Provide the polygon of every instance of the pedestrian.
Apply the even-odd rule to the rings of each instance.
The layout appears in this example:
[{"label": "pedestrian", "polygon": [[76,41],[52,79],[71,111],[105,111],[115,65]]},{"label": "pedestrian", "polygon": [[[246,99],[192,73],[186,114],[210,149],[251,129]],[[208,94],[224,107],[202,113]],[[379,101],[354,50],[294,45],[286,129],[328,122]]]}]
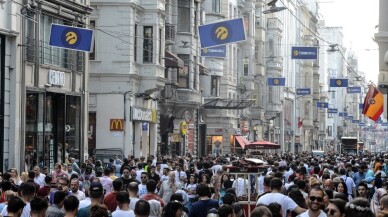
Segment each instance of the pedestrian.
[{"label": "pedestrian", "polygon": [[197,186],[197,193],[199,197],[199,201],[196,202],[192,204],[191,210],[189,210],[189,217],[206,217],[208,209],[214,208],[218,209],[219,205],[219,202],[210,198],[210,191],[209,187],[205,184],[202,183]]},{"label": "pedestrian", "polygon": [[50,206],[48,208],[46,212],[46,217],[64,217],[65,213],[61,210],[63,206],[63,202],[66,196],[67,196],[67,192],[66,192],[59,190],[55,192],[53,196],[53,204]]},{"label": "pedestrian", "polygon": [[136,217],[148,217],[150,214],[150,205],[148,201],[142,199],[137,202],[136,203],[134,211]]},{"label": "pedestrian", "polygon": [[350,217],[373,217],[375,216],[370,207],[370,203],[366,199],[362,198],[357,198],[350,202],[351,203],[346,204],[345,212],[345,216]]},{"label": "pedestrian", "polygon": [[30,205],[31,210],[30,212],[30,216],[33,217],[40,217],[45,216],[46,211],[48,207],[48,202],[46,198],[39,197],[35,197],[35,198],[31,200]]},{"label": "pedestrian", "polygon": [[299,217],[326,217],[326,215],[321,209],[322,205],[323,207],[324,191],[319,187],[315,187],[311,188],[308,194],[307,204],[308,206],[308,210],[303,213],[300,214]]},{"label": "pedestrian", "polygon": [[[89,195],[91,200],[91,204],[89,206],[82,208],[78,211],[77,217],[89,217],[91,212],[91,207],[98,205],[101,205],[102,200],[103,196],[103,191],[104,191],[103,187],[101,183],[91,183],[89,190]],[[100,209],[97,209],[96,213],[97,211]],[[98,208],[100,207],[96,207]]]},{"label": "pedestrian", "polygon": [[183,213],[183,206],[180,202],[176,201],[170,201],[165,207],[163,210],[163,212],[162,217],[181,217]]},{"label": "pedestrian", "polygon": [[126,192],[119,192],[116,194],[116,198],[115,200],[118,206],[118,208],[114,211],[112,213],[112,217],[133,217],[135,216],[134,211],[130,209],[130,203],[129,194]]},{"label": "pedestrian", "polygon": [[328,206],[326,207],[325,212],[328,217],[343,217],[345,214],[345,209],[346,201],[339,199],[331,199]]},{"label": "pedestrian", "polygon": [[[24,216],[28,216],[26,215],[22,215],[22,213],[26,205],[26,204],[21,198],[17,196],[12,196],[8,202],[7,211],[7,215],[3,215],[4,217],[7,216],[19,217]],[[29,214],[28,215],[29,217]]]},{"label": "pedestrian", "polygon": [[65,217],[76,217],[77,215],[79,205],[79,201],[77,197],[73,195],[68,195],[64,200],[63,205],[65,212]]}]

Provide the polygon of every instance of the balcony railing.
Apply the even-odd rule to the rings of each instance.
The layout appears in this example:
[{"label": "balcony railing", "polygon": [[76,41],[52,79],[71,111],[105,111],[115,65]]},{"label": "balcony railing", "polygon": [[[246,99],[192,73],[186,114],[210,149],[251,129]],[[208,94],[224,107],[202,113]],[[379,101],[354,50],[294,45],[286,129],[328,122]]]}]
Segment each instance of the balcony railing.
[{"label": "balcony railing", "polygon": [[175,25],[170,24],[166,24],[165,31],[165,38],[166,42],[168,40],[172,41],[175,40],[176,36],[176,29]]},{"label": "balcony railing", "polygon": [[[39,61],[40,65],[51,65],[70,70],[74,70],[78,72],[84,72],[85,68],[85,54],[82,52],[59,48],[50,46],[47,41],[40,41],[39,46]],[[35,62],[35,39],[31,38],[27,38],[26,44],[24,48],[26,49],[26,60],[30,62]]]}]

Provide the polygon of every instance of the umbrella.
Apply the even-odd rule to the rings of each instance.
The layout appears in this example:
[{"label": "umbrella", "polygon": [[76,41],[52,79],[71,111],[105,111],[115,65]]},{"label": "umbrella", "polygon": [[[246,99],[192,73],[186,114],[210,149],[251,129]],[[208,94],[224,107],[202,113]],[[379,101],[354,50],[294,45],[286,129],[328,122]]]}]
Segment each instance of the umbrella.
[{"label": "umbrella", "polygon": [[280,145],[278,144],[273,143],[268,141],[263,140],[259,140],[254,142],[253,142],[247,145],[246,146],[247,149],[280,149]]}]

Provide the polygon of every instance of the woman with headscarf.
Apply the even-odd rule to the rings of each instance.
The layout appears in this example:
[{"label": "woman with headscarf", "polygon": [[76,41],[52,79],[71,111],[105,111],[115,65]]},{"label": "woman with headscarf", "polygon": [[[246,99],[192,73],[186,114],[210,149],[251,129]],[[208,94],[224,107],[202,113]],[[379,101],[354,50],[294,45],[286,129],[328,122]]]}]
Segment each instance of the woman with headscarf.
[{"label": "woman with headscarf", "polygon": [[387,193],[386,189],[382,188],[380,188],[376,190],[371,200],[371,202],[370,207],[373,213],[376,214],[380,211],[380,200],[383,196],[387,195]]}]

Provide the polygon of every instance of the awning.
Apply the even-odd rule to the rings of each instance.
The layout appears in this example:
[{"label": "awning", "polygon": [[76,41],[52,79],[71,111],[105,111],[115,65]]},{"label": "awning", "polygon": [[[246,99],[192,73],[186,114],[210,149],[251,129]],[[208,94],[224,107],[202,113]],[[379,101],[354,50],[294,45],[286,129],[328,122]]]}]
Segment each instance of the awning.
[{"label": "awning", "polygon": [[184,68],[184,64],[183,60],[182,60],[174,54],[168,51],[165,51],[165,58],[164,56],[165,62],[165,67],[168,68]]},{"label": "awning", "polygon": [[202,75],[208,75],[208,73],[210,70],[204,66],[204,65],[199,63],[198,65],[199,67],[199,74]]},{"label": "awning", "polygon": [[273,143],[268,141],[263,140],[260,140],[250,143],[246,146],[248,150],[249,149],[280,149],[280,145],[278,144]]},{"label": "awning", "polygon": [[205,104],[203,105],[205,109],[244,109],[250,106],[254,103],[254,100],[250,99],[239,99],[241,100],[226,99],[214,98],[216,99],[206,100],[205,98]]},{"label": "awning", "polygon": [[238,144],[244,149],[246,148],[244,147],[250,143],[250,142],[243,137],[241,136],[235,136],[235,138]]}]

